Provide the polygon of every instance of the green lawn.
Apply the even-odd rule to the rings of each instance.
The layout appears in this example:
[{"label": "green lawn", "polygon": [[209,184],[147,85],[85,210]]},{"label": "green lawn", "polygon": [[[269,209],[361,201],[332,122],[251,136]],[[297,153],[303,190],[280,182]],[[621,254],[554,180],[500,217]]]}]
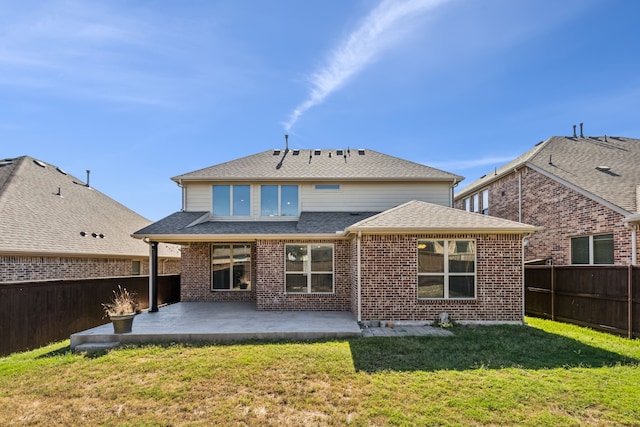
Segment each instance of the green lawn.
[{"label": "green lawn", "polygon": [[530,318],[528,326],[453,327],[454,337],[373,338],[316,342],[254,342],[237,344],[152,346],[123,348],[93,357],[69,353],[68,341],[0,359],[0,425],[308,425],[587,425],[640,425],[640,343],[574,326]]}]

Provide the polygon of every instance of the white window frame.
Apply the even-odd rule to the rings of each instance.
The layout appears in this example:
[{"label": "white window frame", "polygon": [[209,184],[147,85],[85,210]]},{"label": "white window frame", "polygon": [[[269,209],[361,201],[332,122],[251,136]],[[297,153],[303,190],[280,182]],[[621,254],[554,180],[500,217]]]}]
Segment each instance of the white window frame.
[{"label": "white window frame", "polygon": [[480,192],[481,196],[482,203],[482,207],[480,211],[483,215],[489,215],[489,193],[488,189],[486,189]]},{"label": "white window frame", "polygon": [[471,210],[471,201],[470,197],[468,197],[464,199],[464,207],[466,212],[470,212]]},{"label": "white window frame", "polygon": [[[574,236],[570,237],[569,247],[570,249],[570,257],[571,265],[615,265],[615,244],[614,244],[612,256],[613,260],[612,264],[596,263],[594,261],[595,257],[594,250],[594,236],[611,236],[612,242],[614,243],[614,233],[599,233],[597,234],[588,235]],[[582,238],[588,238],[588,242],[589,262],[588,264],[573,263],[573,245],[572,243],[573,239]]]},{"label": "white window frame", "polygon": [[[284,245],[284,293],[292,295],[304,295],[308,294],[325,295],[335,294],[335,245],[331,243],[303,243],[299,244],[295,243],[288,243]],[[311,248],[314,246],[319,246],[330,247],[332,252],[332,271],[311,271],[311,264],[310,259],[303,263],[303,272],[296,271],[288,272],[287,269],[287,246],[306,246],[307,250],[307,256],[311,257]],[[332,278],[331,288],[331,292],[311,292],[312,280],[312,276],[315,274],[331,274]],[[291,292],[287,291],[287,274],[294,274],[306,276],[307,289],[306,292]]]},{"label": "white window frame", "polygon": [[[473,300],[477,299],[477,257],[478,247],[476,239],[464,239],[419,239],[416,248],[416,260],[418,256],[419,244],[427,242],[434,242],[443,241],[445,250],[444,251],[444,272],[426,272],[422,273],[418,270],[418,280],[416,280],[416,295],[419,300]],[[474,272],[449,272],[449,253],[448,248],[450,242],[463,242],[473,242],[475,250],[474,253]],[[419,277],[421,276],[444,277],[444,293],[442,298],[422,298],[418,297],[419,293]],[[473,276],[473,297],[449,297],[449,278],[452,276]]]},{"label": "white window frame", "polygon": [[479,213],[479,193],[477,193],[472,196],[473,200],[473,204],[472,208],[474,213]]}]

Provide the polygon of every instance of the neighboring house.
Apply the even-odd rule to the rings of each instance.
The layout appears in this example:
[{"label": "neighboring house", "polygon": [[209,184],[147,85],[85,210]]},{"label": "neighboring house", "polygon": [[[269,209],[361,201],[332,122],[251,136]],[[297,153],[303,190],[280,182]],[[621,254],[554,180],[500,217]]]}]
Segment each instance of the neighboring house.
[{"label": "neighboring house", "polygon": [[472,183],[456,194],[455,206],[461,209],[540,226],[544,228],[529,239],[525,252],[526,261],[560,264],[637,264],[638,248],[638,218],[640,195],[640,140],[623,137],[601,136],[577,136],[571,137],[555,136],[543,141],[521,156]]},{"label": "neighboring house", "polygon": [[[57,167],[27,156],[0,160],[0,282],[27,281],[58,279],[77,279],[148,274],[149,245],[130,236],[134,231],[152,222],[144,218]],[[158,273],[175,274],[180,273],[180,256],[179,247],[172,245],[161,245]]]},{"label": "neighboring house", "polygon": [[270,150],[172,178],[183,189],[183,207],[181,211],[136,232],[134,236],[152,241],[182,244],[181,301],[254,301],[258,310],[320,310],[351,311],[361,320],[390,320],[429,321],[446,310],[455,320],[521,322],[523,318],[522,241],[535,227],[509,221],[462,212],[452,208],[454,187],[461,177],[426,166],[369,150]]}]

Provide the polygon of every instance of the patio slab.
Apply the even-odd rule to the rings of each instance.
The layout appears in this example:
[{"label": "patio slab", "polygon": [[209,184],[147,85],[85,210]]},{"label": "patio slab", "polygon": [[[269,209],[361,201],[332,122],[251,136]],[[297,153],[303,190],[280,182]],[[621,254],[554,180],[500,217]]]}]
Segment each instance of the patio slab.
[{"label": "patio slab", "polygon": [[137,315],[134,320],[132,333],[114,334],[113,327],[110,323],[71,335],[71,350],[82,349],[81,345],[91,343],[109,343],[132,344],[184,342],[210,342],[230,340],[269,339],[317,339],[362,336],[362,332],[353,314],[349,312],[303,311],[256,311],[254,302],[182,302],[162,307],[155,313],[144,312]]}]

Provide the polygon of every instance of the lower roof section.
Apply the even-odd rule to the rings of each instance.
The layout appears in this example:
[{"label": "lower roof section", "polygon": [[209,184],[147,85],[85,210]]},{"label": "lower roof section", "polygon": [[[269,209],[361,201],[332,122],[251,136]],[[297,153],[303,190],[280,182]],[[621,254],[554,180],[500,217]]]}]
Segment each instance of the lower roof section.
[{"label": "lower roof section", "polygon": [[147,238],[154,241],[179,242],[231,239],[254,239],[292,236],[297,238],[305,236],[320,238],[343,236],[347,227],[378,214],[378,212],[302,212],[298,220],[284,221],[271,221],[267,220],[249,221],[217,221],[209,219],[209,212],[177,212],[134,233],[132,237],[141,238]]},{"label": "lower roof section", "polygon": [[343,238],[353,233],[376,234],[431,234],[435,233],[508,234],[528,234],[540,229],[530,225],[420,201],[411,201],[383,212],[302,212],[298,220],[284,221],[212,221],[208,212],[177,212],[134,233],[133,237],[171,243],[184,243],[200,241],[247,241],[261,239],[314,238],[312,239]]}]

